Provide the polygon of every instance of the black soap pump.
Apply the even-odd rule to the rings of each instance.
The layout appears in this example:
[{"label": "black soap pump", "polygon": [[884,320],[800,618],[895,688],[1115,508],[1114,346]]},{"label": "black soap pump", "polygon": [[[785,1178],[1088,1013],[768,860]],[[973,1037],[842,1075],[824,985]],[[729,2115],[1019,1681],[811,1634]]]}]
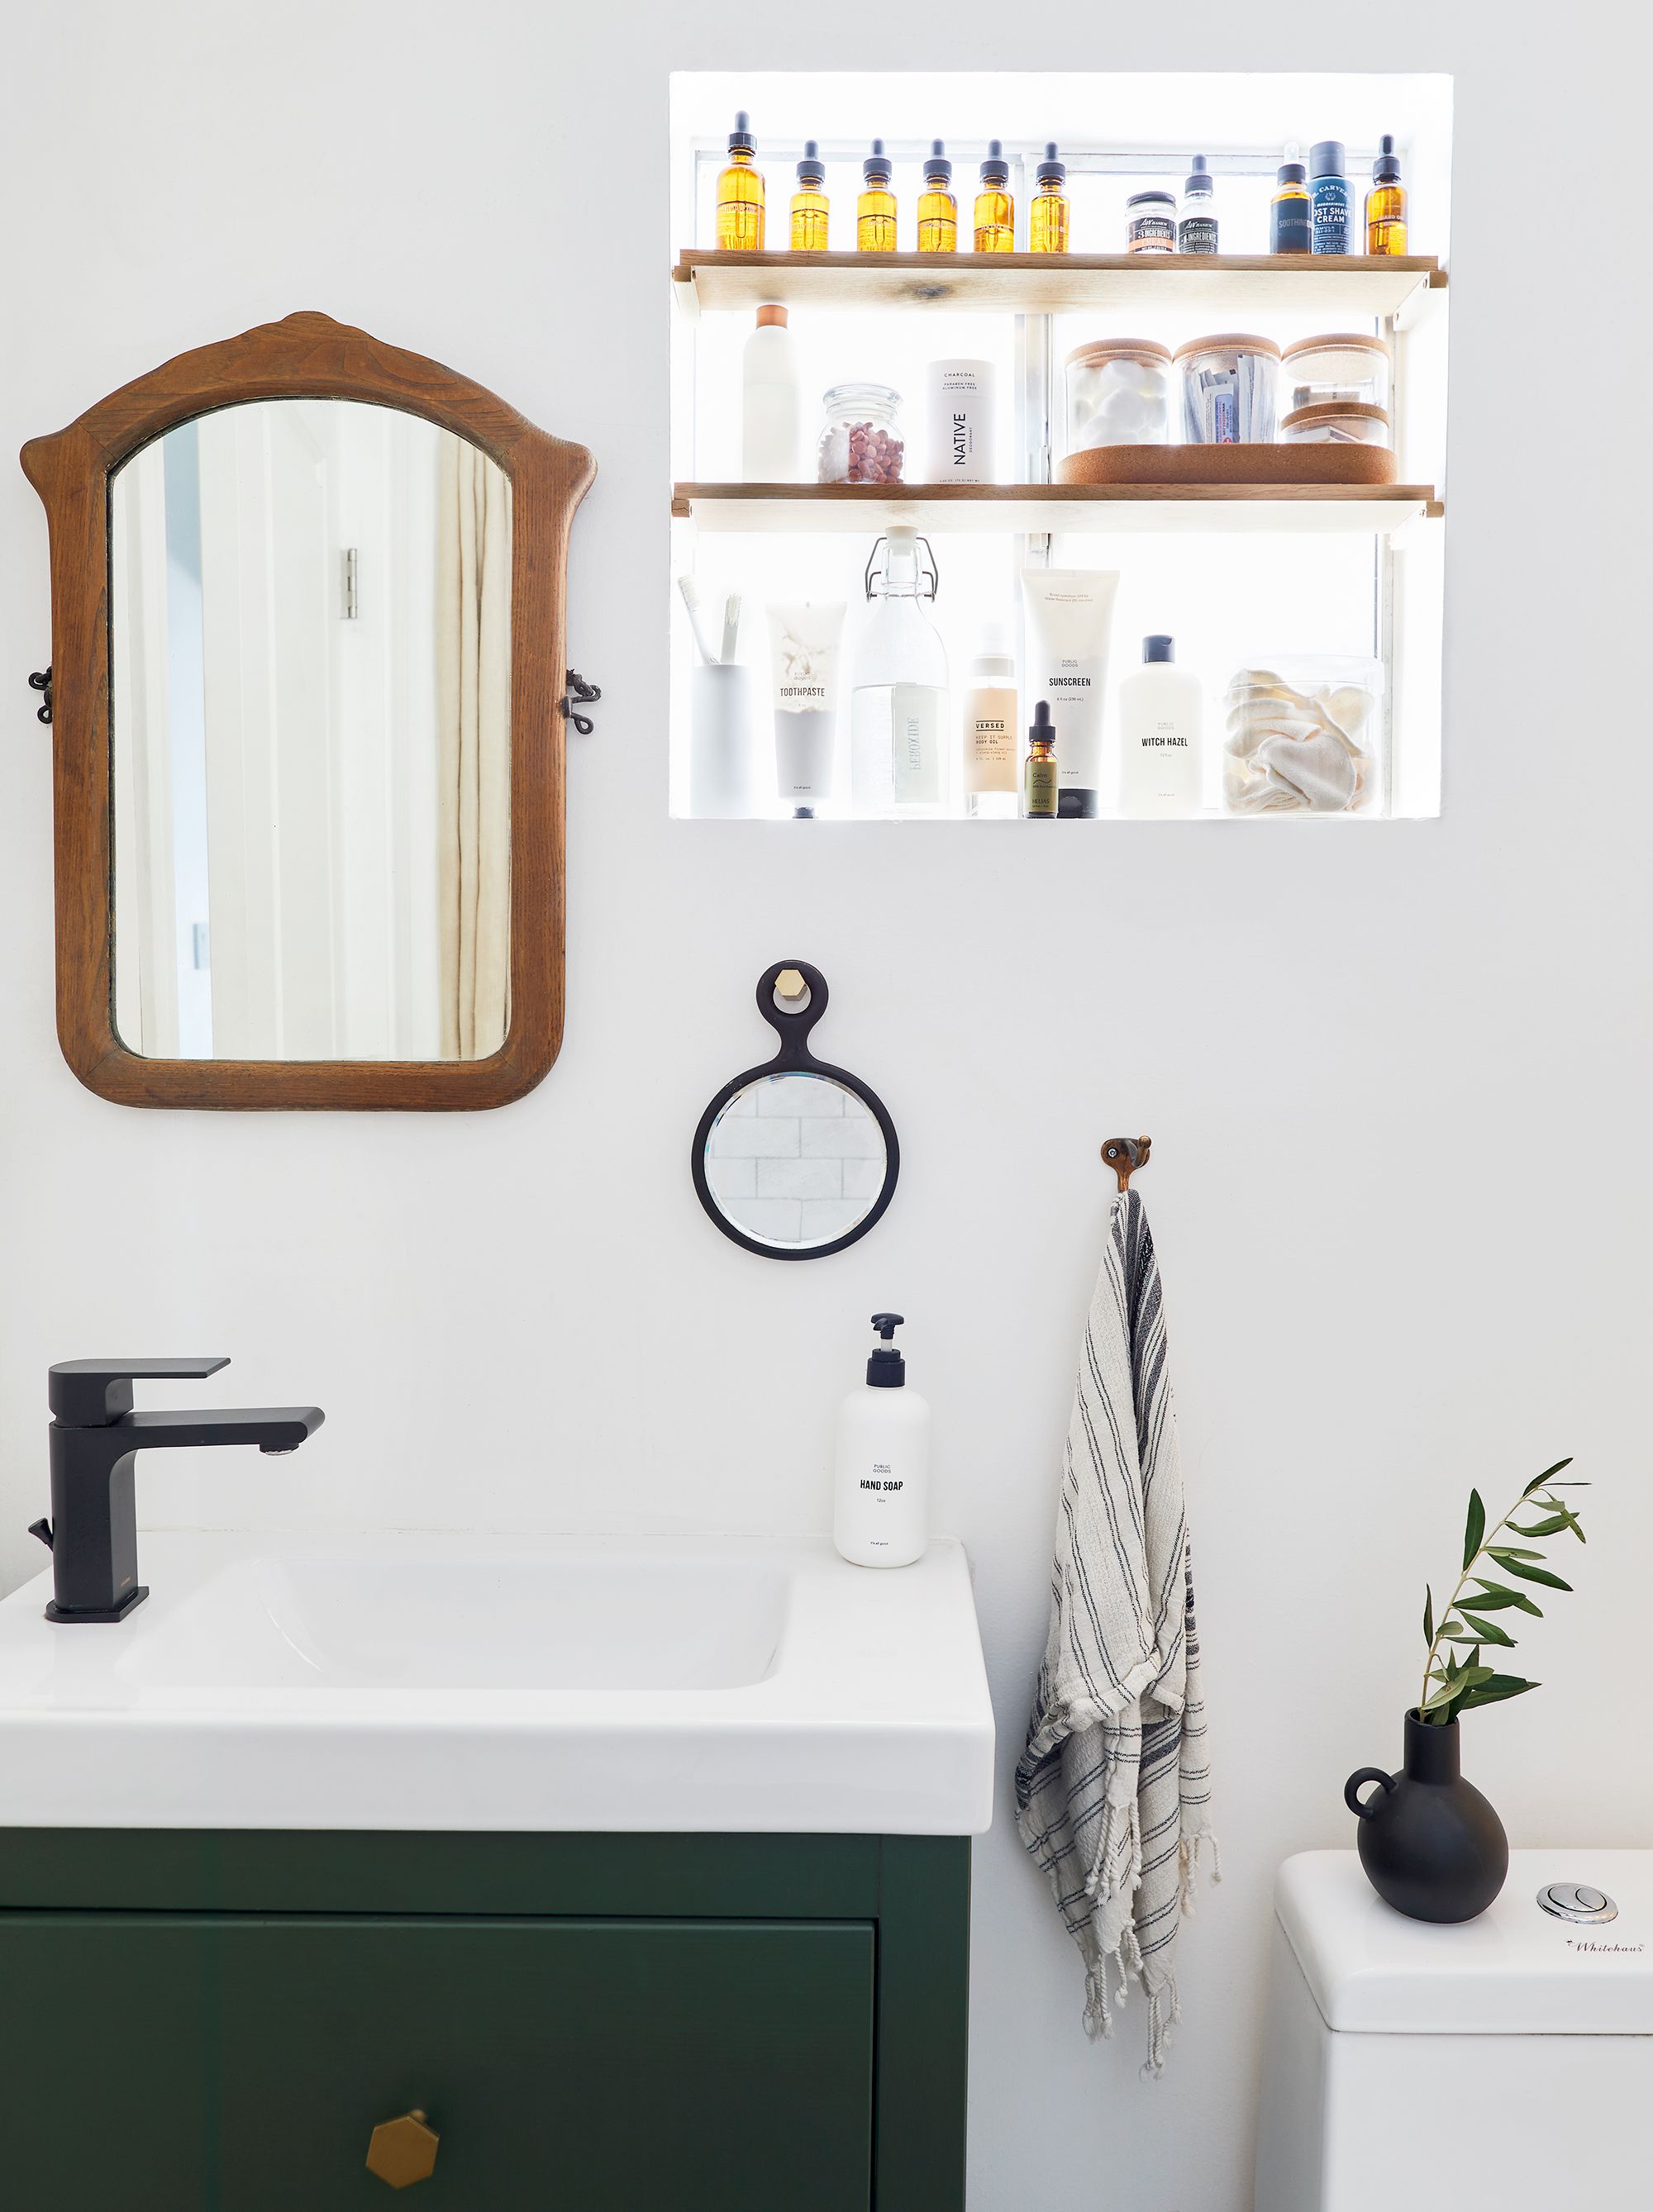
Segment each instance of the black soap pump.
[{"label": "black soap pump", "polygon": [[834,1503],[833,1540],[841,1555],[853,1565],[882,1567],[908,1566],[921,1558],[927,1543],[930,1410],[926,1400],[907,1386],[906,1363],[892,1340],[902,1316],[882,1311],[871,1317],[879,1340],[867,1358],[865,1383],[850,1391],[842,1401],[839,1418]]}]

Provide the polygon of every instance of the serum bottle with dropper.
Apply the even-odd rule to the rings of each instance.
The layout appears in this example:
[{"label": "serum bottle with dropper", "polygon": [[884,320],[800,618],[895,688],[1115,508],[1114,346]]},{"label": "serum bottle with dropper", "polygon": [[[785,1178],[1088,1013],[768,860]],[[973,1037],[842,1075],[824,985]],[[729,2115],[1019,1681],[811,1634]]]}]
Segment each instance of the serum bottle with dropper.
[{"label": "serum bottle with dropper", "polygon": [[873,139],[869,157],[863,163],[864,187],[858,202],[857,246],[860,252],[892,252],[896,250],[896,198],[891,188],[892,167],[881,139]]},{"label": "serum bottle with dropper", "polygon": [[728,161],[719,179],[716,218],[717,247],[726,251],[762,252],[765,240],[765,183],[754,162],[754,143],[746,112],[737,113],[734,130],[728,137]]},{"label": "serum bottle with dropper", "polygon": [[1024,765],[1024,817],[1030,820],[1056,820],[1059,811],[1060,781],[1055,750],[1056,733],[1048,700],[1041,699],[1035,704],[1033,721],[1028,731],[1030,750]]},{"label": "serum bottle with dropper", "polygon": [[975,202],[973,234],[974,250],[977,252],[1012,252],[1014,249],[1014,200],[1008,190],[1009,166],[1003,155],[1001,141],[990,141],[988,155],[980,169],[980,188]]},{"label": "serum bottle with dropper", "polygon": [[797,189],[791,203],[790,246],[792,251],[827,251],[829,244],[829,202],[824,189],[824,166],[820,158],[817,142],[807,141],[796,169]]},{"label": "serum bottle with dropper", "polygon": [[957,249],[957,203],[951,188],[951,164],[945,157],[945,143],[936,139],[924,164],[924,188],[918,201],[918,250],[921,252],[954,252]]}]

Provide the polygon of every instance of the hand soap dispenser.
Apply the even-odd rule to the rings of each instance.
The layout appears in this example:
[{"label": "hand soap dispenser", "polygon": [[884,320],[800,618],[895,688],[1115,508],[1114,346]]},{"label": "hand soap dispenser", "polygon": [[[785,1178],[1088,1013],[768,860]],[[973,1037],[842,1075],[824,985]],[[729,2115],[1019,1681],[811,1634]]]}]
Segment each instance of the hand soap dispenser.
[{"label": "hand soap dispenser", "polygon": [[921,1559],[927,1543],[930,1408],[922,1395],[906,1388],[905,1360],[892,1341],[902,1316],[880,1312],[871,1318],[880,1340],[867,1360],[866,1385],[850,1392],[842,1401],[839,1420],[833,1536],[838,1552],[850,1564],[878,1567],[903,1566]]}]

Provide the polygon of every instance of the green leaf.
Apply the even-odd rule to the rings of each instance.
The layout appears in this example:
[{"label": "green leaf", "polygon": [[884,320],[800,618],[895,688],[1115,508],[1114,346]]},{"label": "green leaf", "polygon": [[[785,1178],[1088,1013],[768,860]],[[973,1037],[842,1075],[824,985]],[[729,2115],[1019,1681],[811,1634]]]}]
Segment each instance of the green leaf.
[{"label": "green leaf", "polygon": [[1530,1565],[1524,1558],[1517,1559],[1494,1553],[1507,1571],[1520,1578],[1565,1592],[1571,1592],[1573,1586],[1547,1570]]},{"label": "green leaf", "polygon": [[1420,1710],[1425,1715],[1434,1711],[1452,1702],[1460,1693],[1462,1685],[1456,1681],[1449,1681],[1443,1684],[1425,1700]]},{"label": "green leaf", "polygon": [[1506,1547],[1487,1547],[1487,1556],[1506,1565],[1516,1559],[1542,1559],[1545,1555],[1542,1551]]},{"label": "green leaf", "polygon": [[1509,1524],[1513,1533],[1534,1539],[1554,1534],[1570,1525],[1569,1516],[1564,1513],[1555,1513],[1531,1527],[1523,1527],[1511,1521]]},{"label": "green leaf", "polygon": [[1516,1640],[1494,1622],[1478,1620],[1474,1615],[1466,1613],[1465,1618],[1470,1627],[1475,1630],[1486,1642],[1514,1649]]},{"label": "green leaf", "polygon": [[1486,1512],[1484,1504],[1478,1490],[1472,1489],[1468,1514],[1462,1565],[1466,1571],[1480,1551],[1486,1528]]},{"label": "green leaf", "polygon": [[1530,1496],[1547,1484],[1552,1477],[1573,1462],[1570,1456],[1555,1463],[1531,1481],[1523,1491],[1523,1497]]},{"label": "green leaf", "polygon": [[1478,1576],[1475,1579],[1482,1585],[1480,1592],[1468,1594],[1468,1603],[1483,1612],[1514,1606],[1536,1618],[1543,1618],[1541,1609],[1528,1595]]},{"label": "green leaf", "polygon": [[1426,1595],[1423,1619],[1423,1632],[1426,1647],[1431,1646],[1434,1641],[1432,1588],[1426,1584]]},{"label": "green leaf", "polygon": [[1542,1686],[1538,1683],[1512,1677],[1493,1674],[1488,1680],[1465,1693],[1458,1710],[1465,1711],[1516,1697]]}]

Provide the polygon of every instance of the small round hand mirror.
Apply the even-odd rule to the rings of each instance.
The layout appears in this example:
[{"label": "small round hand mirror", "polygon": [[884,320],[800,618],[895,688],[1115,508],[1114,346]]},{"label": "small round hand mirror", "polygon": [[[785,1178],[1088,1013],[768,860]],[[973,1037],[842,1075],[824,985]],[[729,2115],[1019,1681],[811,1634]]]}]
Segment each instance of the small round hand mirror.
[{"label": "small round hand mirror", "polygon": [[725,1235],[750,1251],[783,1260],[808,1259],[839,1251],[864,1236],[886,1211],[898,1178],[899,1154],[895,1128],[880,1099],[854,1075],[817,1060],[809,1048],[808,1036],[826,1010],[829,990],[819,970],[804,961],[776,963],[758,980],[758,1010],[776,1030],[780,1048],[771,1061],[733,1077],[708,1104],[695,1134],[690,1163],[696,1189],[708,1215]]}]

